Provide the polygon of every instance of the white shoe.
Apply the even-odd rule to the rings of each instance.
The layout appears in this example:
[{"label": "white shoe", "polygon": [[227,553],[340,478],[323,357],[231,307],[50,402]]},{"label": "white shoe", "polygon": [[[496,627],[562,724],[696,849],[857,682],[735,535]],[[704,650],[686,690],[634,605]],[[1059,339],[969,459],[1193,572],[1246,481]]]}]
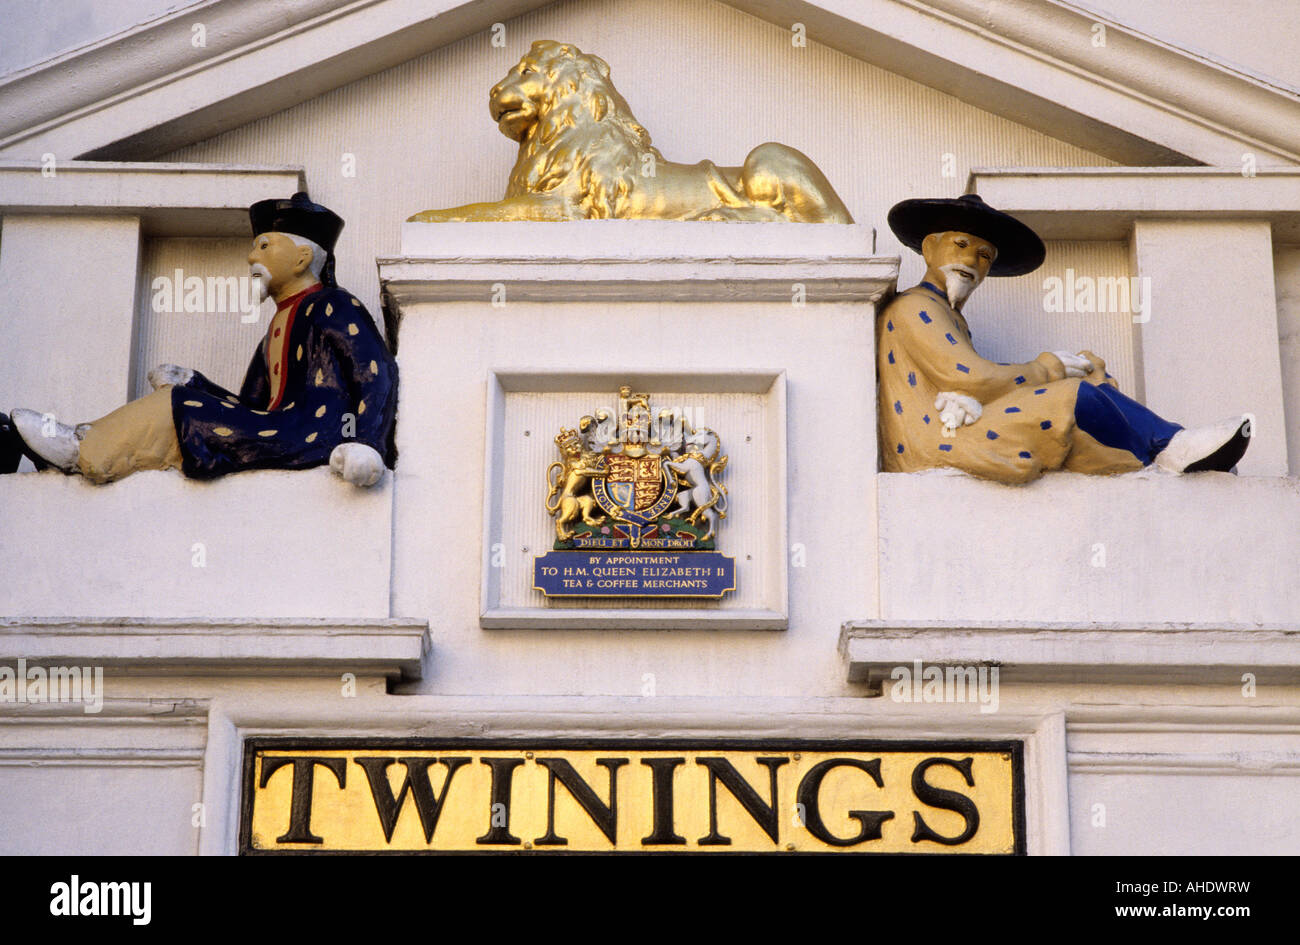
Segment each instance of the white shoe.
[{"label": "white shoe", "polygon": [[1174,435],[1164,450],[1155,457],[1155,465],[1174,474],[1204,471],[1230,471],[1243,456],[1250,441],[1248,416],[1237,416],[1209,426],[1182,430]]},{"label": "white shoe", "polygon": [[382,456],[369,445],[354,442],[336,445],[331,452],[329,463],[332,471],[352,484],[363,487],[369,487],[378,482],[384,475],[385,467]]},{"label": "white shoe", "polygon": [[15,429],[31,451],[50,464],[66,472],[76,471],[78,462],[80,441],[74,428],[56,421],[52,422],[52,432],[47,436],[46,415],[34,410],[19,408],[12,411],[11,420]]}]

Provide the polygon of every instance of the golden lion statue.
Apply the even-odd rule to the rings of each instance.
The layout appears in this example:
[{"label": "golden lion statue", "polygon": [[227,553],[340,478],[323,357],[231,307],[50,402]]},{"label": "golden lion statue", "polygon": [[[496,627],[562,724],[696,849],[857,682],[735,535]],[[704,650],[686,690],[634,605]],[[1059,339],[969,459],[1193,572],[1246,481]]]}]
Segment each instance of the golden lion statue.
[{"label": "golden lion statue", "polygon": [[853,223],[851,216],[821,171],[802,152],[775,142],[754,147],[741,167],[719,167],[706,160],[692,166],[664,160],[611,82],[608,63],[569,44],[539,40],[490,92],[490,110],[502,133],[520,143],[519,153],[503,200],[421,212],[408,219],[419,222],[474,221],[559,221],[589,219],[645,219]]}]

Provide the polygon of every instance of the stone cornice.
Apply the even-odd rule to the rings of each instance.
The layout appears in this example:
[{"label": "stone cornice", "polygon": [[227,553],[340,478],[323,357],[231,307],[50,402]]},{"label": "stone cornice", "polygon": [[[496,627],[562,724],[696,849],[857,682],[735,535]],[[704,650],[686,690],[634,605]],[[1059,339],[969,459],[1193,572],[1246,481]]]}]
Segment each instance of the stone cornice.
[{"label": "stone cornice", "polygon": [[1245,624],[1118,624],[1113,622],[1082,624],[1033,624],[1017,621],[1003,623],[906,620],[860,620],[843,624],[838,645],[850,681],[889,685],[890,673],[897,666],[911,668],[917,659],[927,666],[998,666],[1001,682],[1037,682],[1102,683],[1145,682],[1241,685],[1243,673],[1253,673],[1258,683],[1300,683],[1300,627]]},{"label": "stone cornice", "polygon": [[306,189],[305,171],[298,167],[254,167],[207,164],[171,164],[104,162],[58,162],[49,169],[41,162],[26,161],[12,162],[0,161],[0,215],[15,214],[70,215],[123,215],[140,217],[144,231],[152,236],[248,236],[248,207],[254,202]]},{"label": "stone cornice", "polygon": [[22,658],[30,665],[101,666],[109,673],[155,676],[188,675],[196,672],[221,675],[336,676],[344,672],[409,680],[422,678],[422,662],[429,650],[429,629],[426,621],[396,618],[316,619],[285,619],[12,618],[0,621],[0,661],[9,662]]},{"label": "stone cornice", "polygon": [[[1300,164],[1300,93],[1187,51],[1060,0],[818,0],[728,0],[730,5],[784,27],[804,21],[810,38],[1125,163],[1234,163],[1243,151],[1258,152],[1261,164]],[[409,59],[543,4],[540,0],[321,0],[213,0],[165,16],[0,79],[0,152],[36,158],[45,151],[68,157],[146,158],[226,130]],[[203,23],[208,45],[197,49],[191,42],[193,25]],[[1106,47],[1093,46],[1093,26],[1106,25]]]},{"label": "stone cornice", "polygon": [[1210,167],[973,168],[969,178],[967,191],[980,194],[988,203],[1019,218],[1046,239],[1127,239],[1136,219],[1225,220],[1265,220],[1273,224],[1274,242],[1300,242],[1300,168],[1272,168],[1244,169],[1237,167]]},{"label": "stone cornice", "polygon": [[794,286],[802,286],[806,303],[874,302],[895,288],[899,258],[872,256],[873,228],[857,224],[749,224],[664,221],[583,221],[571,223],[408,223],[403,225],[403,256],[377,259],[382,290],[396,310],[419,302],[491,301],[496,286],[502,286],[509,301],[589,302],[606,300],[672,302],[792,302]]}]

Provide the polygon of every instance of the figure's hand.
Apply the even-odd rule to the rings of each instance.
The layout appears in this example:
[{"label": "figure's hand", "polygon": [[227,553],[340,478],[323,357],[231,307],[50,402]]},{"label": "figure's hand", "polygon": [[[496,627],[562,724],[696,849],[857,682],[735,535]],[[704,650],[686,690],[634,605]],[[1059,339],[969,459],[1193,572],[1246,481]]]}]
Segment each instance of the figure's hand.
[{"label": "figure's hand", "polygon": [[376,484],[384,475],[385,467],[382,456],[371,447],[361,443],[352,442],[339,444],[331,452],[329,464],[333,472],[354,485],[366,487]]},{"label": "figure's hand", "polygon": [[158,390],[161,386],[172,385],[181,386],[187,384],[194,376],[194,370],[171,364],[162,364],[148,372],[147,378],[153,390]]},{"label": "figure's hand", "polygon": [[972,424],[979,420],[982,414],[982,405],[972,397],[954,392],[939,392],[934,405],[939,414],[945,433],[949,434],[960,426]]},{"label": "figure's hand", "polygon": [[1083,354],[1074,354],[1062,351],[1053,351],[1052,354],[1060,360],[1065,368],[1067,377],[1086,377],[1094,368],[1093,362]]},{"label": "figure's hand", "polygon": [[1092,364],[1090,381],[1095,384],[1109,384],[1118,388],[1117,382],[1108,376],[1104,360],[1090,351],[1084,350],[1078,353]]},{"label": "figure's hand", "polygon": [[1078,353],[1080,357],[1085,358],[1091,365],[1091,372],[1105,377],[1106,371],[1106,365],[1103,359],[1087,349]]}]

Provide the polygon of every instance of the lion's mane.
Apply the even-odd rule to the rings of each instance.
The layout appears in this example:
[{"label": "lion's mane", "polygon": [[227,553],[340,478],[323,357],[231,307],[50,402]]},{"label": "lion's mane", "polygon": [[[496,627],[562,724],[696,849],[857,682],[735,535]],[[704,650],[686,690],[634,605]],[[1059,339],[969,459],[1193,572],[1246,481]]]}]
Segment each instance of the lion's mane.
[{"label": "lion's mane", "polygon": [[573,47],[549,41],[536,43],[524,59],[548,78],[543,101],[537,103],[537,121],[527,131],[509,181],[507,197],[555,190],[577,176],[580,209],[587,219],[617,218],[622,205],[637,184],[645,154],[655,162],[663,160],[646,130],[635,118],[625,100],[609,81],[609,67],[600,57],[577,52]]}]

